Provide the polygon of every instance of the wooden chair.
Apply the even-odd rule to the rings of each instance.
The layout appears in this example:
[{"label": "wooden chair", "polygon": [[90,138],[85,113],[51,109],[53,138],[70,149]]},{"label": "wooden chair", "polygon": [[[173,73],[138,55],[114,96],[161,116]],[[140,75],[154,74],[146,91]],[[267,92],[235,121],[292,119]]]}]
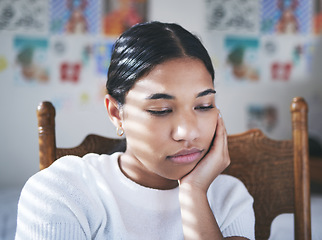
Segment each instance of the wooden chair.
[{"label": "wooden chair", "polygon": [[[270,234],[270,229],[272,221],[277,215],[284,213],[294,213],[294,225],[296,240],[311,240],[310,201],[309,162],[308,154],[307,105],[303,98],[294,98],[291,104],[291,108],[293,140],[273,140],[268,138],[258,129],[250,130],[244,133],[229,136],[228,139],[231,164],[224,172],[236,177],[243,181],[254,199],[254,207],[256,220],[255,227],[255,231],[256,239],[268,239]],[[116,151],[124,151],[126,147],[124,140],[118,139],[111,139],[95,135],[88,135],[80,145],[74,148],[66,149],[56,147],[55,138],[55,110],[50,102],[42,102],[39,106],[37,111],[38,117],[40,169],[46,168],[58,158],[67,154],[71,154],[82,156],[88,152],[105,153],[109,154]]]}]

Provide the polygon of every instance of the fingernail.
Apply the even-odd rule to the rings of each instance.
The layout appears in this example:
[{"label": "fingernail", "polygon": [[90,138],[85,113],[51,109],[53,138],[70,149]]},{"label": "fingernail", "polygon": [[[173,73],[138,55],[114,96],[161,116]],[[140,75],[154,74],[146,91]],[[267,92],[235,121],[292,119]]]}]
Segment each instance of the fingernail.
[{"label": "fingernail", "polygon": [[220,112],[219,113],[219,118],[222,118],[222,116]]},{"label": "fingernail", "polygon": [[216,103],[215,105],[218,110],[220,110],[220,109]]}]

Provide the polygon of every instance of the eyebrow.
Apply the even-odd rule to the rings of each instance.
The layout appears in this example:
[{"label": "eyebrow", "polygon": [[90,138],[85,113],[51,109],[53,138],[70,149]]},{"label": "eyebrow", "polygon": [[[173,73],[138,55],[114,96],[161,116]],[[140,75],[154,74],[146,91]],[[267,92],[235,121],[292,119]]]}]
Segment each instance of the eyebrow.
[{"label": "eyebrow", "polygon": [[203,91],[199,93],[198,92],[197,98],[200,97],[205,96],[210,94],[214,94],[217,92],[213,89],[208,89],[204,91]]},{"label": "eyebrow", "polygon": [[168,94],[160,93],[157,93],[149,95],[146,99],[149,100],[164,99],[170,99],[170,100],[175,98],[175,97]]},{"label": "eyebrow", "polygon": [[[153,100],[164,99],[171,100],[175,99],[175,97],[171,95],[163,93],[154,93],[156,94],[152,94],[145,98],[148,100]],[[205,90],[197,94],[197,98],[200,97],[205,96],[210,94],[214,94],[217,92],[213,89],[209,89]]]}]

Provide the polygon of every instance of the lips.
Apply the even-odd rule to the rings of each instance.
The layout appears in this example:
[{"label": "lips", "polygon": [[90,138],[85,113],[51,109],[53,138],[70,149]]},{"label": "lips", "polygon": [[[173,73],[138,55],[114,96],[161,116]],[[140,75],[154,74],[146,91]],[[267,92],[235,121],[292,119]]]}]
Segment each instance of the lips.
[{"label": "lips", "polygon": [[196,148],[191,148],[193,149],[185,149],[180,151],[173,155],[167,157],[169,160],[177,164],[188,164],[196,161],[200,159],[201,156],[203,151]]}]

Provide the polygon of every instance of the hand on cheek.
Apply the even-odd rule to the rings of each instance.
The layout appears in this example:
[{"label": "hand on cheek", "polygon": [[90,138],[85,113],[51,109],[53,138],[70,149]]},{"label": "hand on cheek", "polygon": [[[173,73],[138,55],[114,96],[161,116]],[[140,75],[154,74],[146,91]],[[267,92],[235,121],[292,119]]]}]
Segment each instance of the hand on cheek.
[{"label": "hand on cheek", "polygon": [[188,184],[192,187],[200,189],[206,192],[209,186],[216,177],[223,171],[227,168],[230,163],[230,159],[228,150],[227,135],[223,120],[219,112],[218,113],[218,119],[217,123],[215,136],[213,142],[213,143],[208,152],[205,156],[197,165],[192,172],[185,176],[179,180],[180,185]]}]

